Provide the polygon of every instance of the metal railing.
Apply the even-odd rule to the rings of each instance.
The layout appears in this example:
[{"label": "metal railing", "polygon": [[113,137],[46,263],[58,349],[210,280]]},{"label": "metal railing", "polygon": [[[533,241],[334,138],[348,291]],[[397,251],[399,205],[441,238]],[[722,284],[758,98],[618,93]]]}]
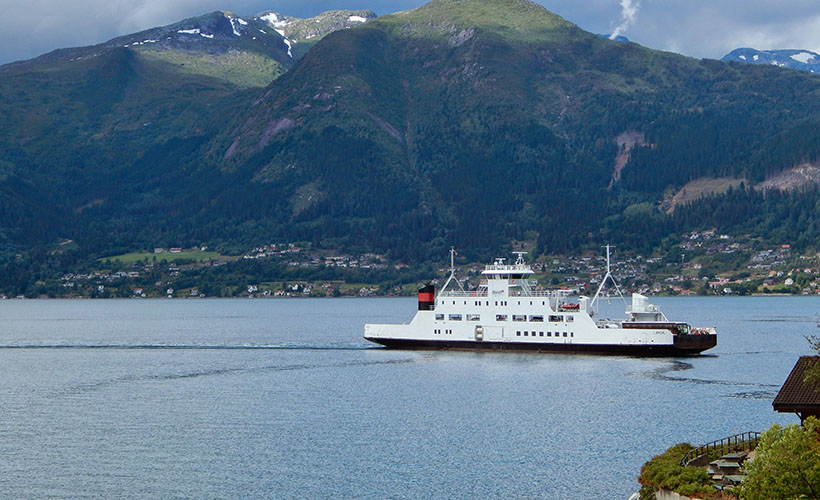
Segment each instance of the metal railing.
[{"label": "metal railing", "polygon": [[[761,433],[750,431],[728,437],[705,444],[688,452],[680,461],[680,466],[698,465],[702,466],[707,464],[710,458],[716,458],[728,453],[753,450],[757,445],[760,439]],[[705,458],[706,458],[706,463],[695,463]]]},{"label": "metal railing", "polygon": [[487,290],[462,291],[443,291],[438,294],[439,297],[487,297]]}]

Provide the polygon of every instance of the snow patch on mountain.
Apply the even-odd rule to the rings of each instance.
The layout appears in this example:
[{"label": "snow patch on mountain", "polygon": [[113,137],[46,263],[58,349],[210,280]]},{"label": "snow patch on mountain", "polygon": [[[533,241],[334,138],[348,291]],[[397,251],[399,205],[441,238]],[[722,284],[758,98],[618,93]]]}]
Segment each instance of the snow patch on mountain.
[{"label": "snow patch on mountain", "polygon": [[814,73],[820,70],[820,55],[807,50],[792,49],[772,50],[759,50],[751,48],[740,48],[732,51],[721,59],[723,61],[734,61],[751,64],[763,64],[800,70]]},{"label": "snow patch on mountain", "polygon": [[236,19],[232,17],[229,17],[234,35],[238,37],[239,36],[241,36],[241,34],[239,31],[238,32]]},{"label": "snow patch on mountain", "polygon": [[215,37],[213,34],[204,33],[203,34],[199,28],[192,28],[194,29],[190,29],[178,30],[177,33],[184,34],[190,34],[195,35],[197,34],[203,37],[211,39]]},{"label": "snow patch on mountain", "polygon": [[308,40],[322,38],[332,32],[353,27],[365,23],[377,16],[370,10],[335,10],[324,12],[312,18],[299,18],[286,16],[277,12],[267,11],[258,14],[255,19],[266,24],[277,31],[282,36],[295,44]]},{"label": "snow patch on mountain", "polygon": [[804,64],[807,64],[809,60],[811,60],[815,59],[815,57],[812,53],[806,52],[802,52],[798,54],[794,54],[790,56],[793,59]]},{"label": "snow patch on mountain", "polygon": [[275,12],[269,12],[262,15],[258,16],[258,19],[270,25],[275,28],[280,28],[287,25],[289,22],[288,18]]}]

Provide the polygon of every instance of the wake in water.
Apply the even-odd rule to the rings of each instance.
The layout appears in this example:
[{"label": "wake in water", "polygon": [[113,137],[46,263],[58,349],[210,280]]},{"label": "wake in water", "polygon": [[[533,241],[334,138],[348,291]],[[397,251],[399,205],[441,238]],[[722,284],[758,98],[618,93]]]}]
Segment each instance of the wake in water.
[{"label": "wake in water", "polygon": [[103,389],[113,386],[124,384],[155,381],[173,381],[203,377],[252,373],[279,372],[332,368],[349,368],[365,366],[394,365],[418,362],[415,358],[374,361],[357,361],[321,364],[309,364],[271,365],[255,367],[218,368],[176,373],[138,375],[128,376],[77,385],[60,392],[58,396],[62,396]]},{"label": "wake in water", "polygon": [[775,397],[778,392],[773,390],[771,391],[757,391],[741,392],[720,396],[723,397],[743,399],[768,400],[772,401]]},{"label": "wake in water", "polygon": [[693,365],[682,361],[674,360],[665,361],[666,365],[652,370],[630,373],[630,375],[653,379],[661,381],[678,382],[706,385],[736,386],[766,388],[778,388],[781,386],[774,384],[764,384],[747,382],[711,379],[704,379],[685,377],[679,377],[668,375],[672,373],[686,371],[693,369]]},{"label": "wake in water", "polygon": [[748,322],[759,322],[792,323],[817,323],[819,319],[815,316],[751,316],[747,318],[742,318],[741,321]]},{"label": "wake in water", "polygon": [[267,345],[249,344],[120,344],[11,344],[7,345],[0,345],[0,350],[5,349],[83,349],[162,350],[353,350],[382,349],[378,346],[363,345],[336,345],[332,344],[320,345],[286,344],[273,344]]}]

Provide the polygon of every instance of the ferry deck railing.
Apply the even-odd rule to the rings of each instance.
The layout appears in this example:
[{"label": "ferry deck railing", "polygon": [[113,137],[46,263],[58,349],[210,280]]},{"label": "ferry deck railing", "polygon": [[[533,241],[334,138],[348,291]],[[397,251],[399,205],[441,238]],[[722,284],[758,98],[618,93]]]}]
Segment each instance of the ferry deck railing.
[{"label": "ferry deck railing", "polygon": [[[516,290],[510,290],[508,296],[511,297],[541,297],[554,298],[559,297],[564,298],[572,295],[576,292],[572,290],[534,290],[530,291]],[[444,291],[439,293],[439,296],[444,297],[487,297],[487,289],[482,290],[464,291]]]}]

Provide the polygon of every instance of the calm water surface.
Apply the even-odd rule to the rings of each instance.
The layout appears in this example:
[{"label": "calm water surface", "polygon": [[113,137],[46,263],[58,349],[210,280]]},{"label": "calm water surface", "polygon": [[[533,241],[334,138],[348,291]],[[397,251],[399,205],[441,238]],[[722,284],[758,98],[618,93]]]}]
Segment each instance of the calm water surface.
[{"label": "calm water surface", "polygon": [[[624,499],[638,487],[634,476],[647,459],[681,440],[699,444],[739,432],[798,422],[796,416],[775,414],[770,403],[799,355],[811,353],[804,336],[817,333],[820,298],[787,297],[783,298],[656,298],[669,317],[719,328],[719,345],[708,354],[693,358],[645,359],[577,355],[393,351],[370,345],[361,338],[364,322],[408,322],[414,313],[415,299],[60,300],[0,301],[0,497],[22,499],[65,498],[277,498],[465,498]],[[622,317],[622,302],[603,306],[602,316]]]}]

